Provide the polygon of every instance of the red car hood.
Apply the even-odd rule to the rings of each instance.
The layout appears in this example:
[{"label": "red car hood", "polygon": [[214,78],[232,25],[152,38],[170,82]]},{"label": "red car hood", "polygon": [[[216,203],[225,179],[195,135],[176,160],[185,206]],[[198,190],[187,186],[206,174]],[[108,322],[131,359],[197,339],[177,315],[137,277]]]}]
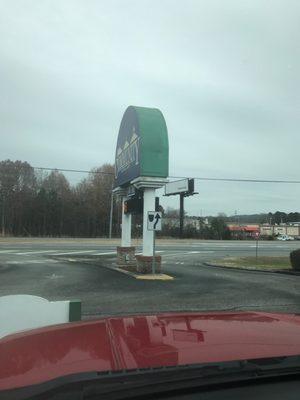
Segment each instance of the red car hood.
[{"label": "red car hood", "polygon": [[71,374],[85,372],[132,369],[159,366],[172,366],[197,363],[212,362],[294,355],[300,355],[300,315],[282,314],[238,312],[239,313],[192,313],[184,314],[178,313],[143,316],[109,317],[97,320],[58,325],[10,335],[0,340],[0,390],[33,385]]}]

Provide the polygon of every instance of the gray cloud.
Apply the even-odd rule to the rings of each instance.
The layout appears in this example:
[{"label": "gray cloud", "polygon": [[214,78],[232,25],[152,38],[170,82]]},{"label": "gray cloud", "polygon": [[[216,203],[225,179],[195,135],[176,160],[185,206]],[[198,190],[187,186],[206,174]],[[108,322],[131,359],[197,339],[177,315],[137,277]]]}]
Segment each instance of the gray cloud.
[{"label": "gray cloud", "polygon": [[[125,109],[130,104],[159,107],[163,112],[167,122],[170,139],[170,171],[172,175],[288,179],[299,179],[300,69],[299,33],[300,2],[291,0],[272,0],[185,1],[180,3],[173,1],[94,1],[72,0],[51,1],[21,0],[0,2],[0,133],[1,137],[0,158],[23,159],[35,165],[81,169],[88,169],[106,162],[113,162],[114,152],[120,120]],[[188,212],[199,214],[201,209],[208,213],[227,212],[254,212],[280,209],[288,211],[299,209],[300,185],[231,184],[202,182],[198,183],[200,195],[187,201]],[[164,204],[177,205],[177,199],[163,199]]]}]

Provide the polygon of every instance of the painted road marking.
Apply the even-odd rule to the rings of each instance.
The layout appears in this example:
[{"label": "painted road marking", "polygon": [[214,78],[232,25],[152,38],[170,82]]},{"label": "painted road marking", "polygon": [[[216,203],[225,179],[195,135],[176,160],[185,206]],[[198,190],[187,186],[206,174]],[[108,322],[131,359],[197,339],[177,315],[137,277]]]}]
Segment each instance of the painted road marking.
[{"label": "painted road marking", "polygon": [[53,279],[65,278],[64,277],[63,275],[57,275],[54,273],[51,275],[47,275],[46,278],[54,280]]},{"label": "painted road marking", "polygon": [[186,253],[189,254],[196,254],[209,253],[213,253],[216,251],[205,251],[199,250],[201,251],[190,251]]},{"label": "painted road marking", "polygon": [[174,277],[171,276],[166,274],[160,273],[162,274],[141,274],[141,275],[119,268],[113,268],[111,269],[122,273],[132,277],[138,280],[152,280],[150,281],[156,280],[167,281],[174,280]]},{"label": "painted road marking", "polygon": [[19,250],[0,250],[0,253],[9,253],[17,251],[21,251]]},{"label": "painted road marking", "polygon": [[[157,251],[156,249],[155,252],[156,253],[163,253],[166,251],[161,250]],[[141,252],[138,252],[134,254],[138,255],[143,255],[143,253]]]},{"label": "painted road marking", "polygon": [[202,251],[182,252],[178,251],[177,253],[171,253],[167,254],[169,253],[164,254],[164,257],[171,257],[175,256],[177,257],[182,255],[184,256],[192,254],[200,254],[198,255],[205,254],[211,254],[216,252],[214,251]]},{"label": "painted road marking", "polygon": [[19,252],[15,254],[17,255],[24,255],[39,254],[49,253],[57,251],[58,250],[45,250],[41,251],[35,251]]},{"label": "painted road marking", "polygon": [[174,280],[174,277],[171,276],[166,274],[146,274],[142,275],[135,275],[135,278],[138,280],[149,280],[151,281],[156,280],[167,281]]},{"label": "painted road marking", "polygon": [[91,254],[96,256],[99,255],[105,255],[116,254],[116,251],[112,251],[114,252],[106,252]]},{"label": "painted road marking", "polygon": [[46,260],[25,260],[19,261],[6,261],[5,264],[13,265],[17,265],[34,264],[43,264],[56,263],[59,261],[53,260],[48,260],[44,259]]},{"label": "painted road marking", "polygon": [[60,261],[49,259],[43,259],[39,260],[29,260],[15,261],[17,260],[11,261],[6,261],[5,264],[10,264],[15,265],[22,264],[40,264],[57,263]]},{"label": "painted road marking", "polygon": [[66,255],[81,254],[88,253],[92,253],[98,250],[85,250],[83,251],[75,251],[59,253],[51,254],[54,256]]},{"label": "painted road marking", "polygon": [[29,261],[23,262],[25,261],[8,261],[4,264],[14,265],[27,264],[28,262]]}]

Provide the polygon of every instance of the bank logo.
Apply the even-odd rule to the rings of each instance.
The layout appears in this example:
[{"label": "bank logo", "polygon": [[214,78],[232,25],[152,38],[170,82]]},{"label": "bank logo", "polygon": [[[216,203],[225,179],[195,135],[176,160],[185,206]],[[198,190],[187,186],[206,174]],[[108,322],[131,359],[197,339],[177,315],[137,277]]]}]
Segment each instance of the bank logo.
[{"label": "bank logo", "polygon": [[133,127],[131,138],[129,140],[126,140],[123,146],[117,148],[116,163],[116,179],[119,174],[124,172],[131,167],[139,164],[139,147],[140,137],[136,133],[135,127]]}]

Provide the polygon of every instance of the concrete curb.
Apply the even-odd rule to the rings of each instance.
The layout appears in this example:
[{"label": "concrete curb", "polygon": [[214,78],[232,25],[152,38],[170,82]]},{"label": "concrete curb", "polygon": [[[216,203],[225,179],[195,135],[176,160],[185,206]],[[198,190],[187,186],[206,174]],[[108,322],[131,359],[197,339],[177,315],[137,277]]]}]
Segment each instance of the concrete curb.
[{"label": "concrete curb", "polygon": [[287,275],[300,276],[300,270],[299,272],[295,271],[283,270],[274,270],[260,269],[256,269],[237,267],[230,267],[219,264],[212,263],[208,262],[203,262],[203,265],[209,266],[211,267],[220,268],[228,270],[234,270],[252,272],[257,272],[283,274]]},{"label": "concrete curb", "polygon": [[[110,265],[111,266],[102,264],[101,263],[101,267],[125,274],[134,278],[138,280],[145,280],[152,281],[156,280],[163,281],[170,281],[175,279],[175,278],[169,275],[161,273],[162,274],[137,274],[133,272],[120,268],[117,267],[115,263],[114,263]],[[57,259],[67,262],[78,262],[79,260],[84,263],[95,266],[97,266],[94,262],[94,261],[91,257],[87,258],[82,258],[79,256],[75,258],[54,257]],[[112,259],[116,254],[111,254],[109,255],[103,255],[106,257]],[[97,255],[97,257],[101,257],[101,255]]]},{"label": "concrete curb", "polygon": [[174,277],[171,276],[166,274],[136,274],[133,272],[127,271],[123,269],[116,267],[112,267],[109,269],[115,270],[119,272],[123,273],[132,277],[138,280],[149,280],[153,281],[156,280],[165,281],[169,281],[174,280]]}]

